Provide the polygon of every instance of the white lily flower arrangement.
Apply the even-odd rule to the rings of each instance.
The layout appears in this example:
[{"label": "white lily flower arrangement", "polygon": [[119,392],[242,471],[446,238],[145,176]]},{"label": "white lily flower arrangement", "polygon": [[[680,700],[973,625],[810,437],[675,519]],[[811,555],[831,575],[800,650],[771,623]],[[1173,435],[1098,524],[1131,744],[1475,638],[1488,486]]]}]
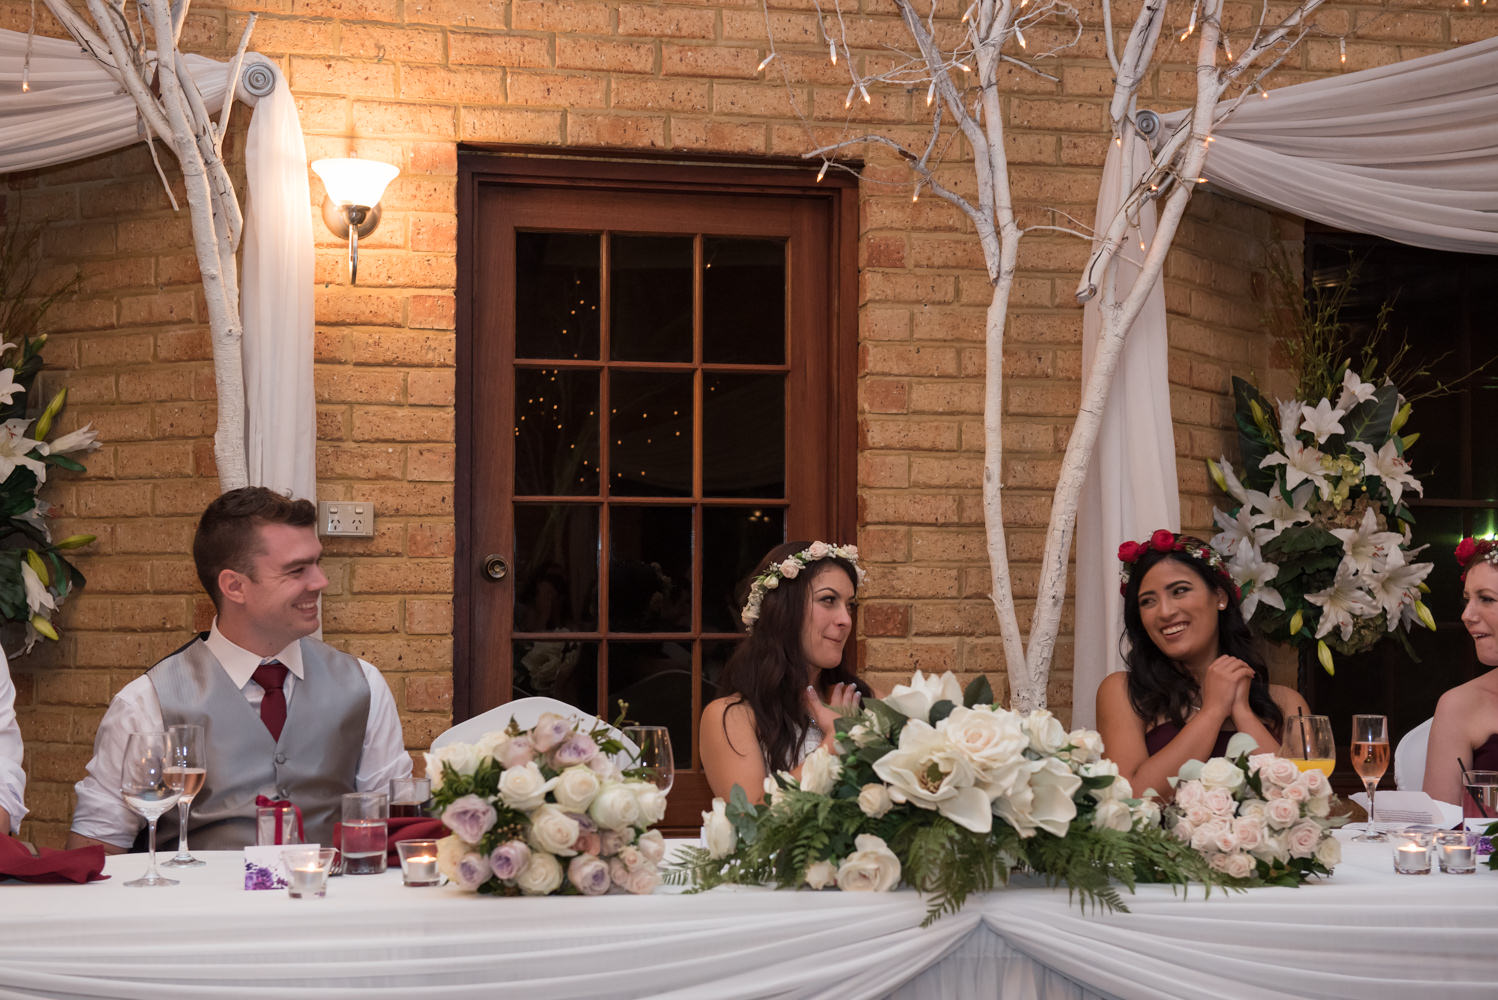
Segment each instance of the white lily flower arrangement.
[{"label": "white lily flower arrangement", "polygon": [[1075,891],[1082,901],[1125,910],[1119,890],[1143,881],[1227,883],[1225,878],[1161,827],[1161,809],[1152,797],[1138,797],[1113,763],[1102,758],[1102,739],[1092,730],[1066,730],[1048,710],[1014,713],[995,703],[988,681],[979,676],[964,691],[952,673],[924,675],[918,671],[883,699],[869,699],[837,722],[837,755],[819,748],[805,760],[799,780],[784,772],[767,779],[765,804],[753,804],[740,786],[703,814],[702,847],[685,849],[664,875],[666,882],[699,890],[726,883],[850,891],[889,891],[903,884],[928,894],[928,922],[959,909],[969,894],[1003,886],[1012,870],[1026,868]]},{"label": "white lily flower arrangement", "polygon": [[1390,381],[1375,387],[1344,363],[1337,372],[1341,387],[1337,400],[1282,401],[1273,409],[1253,386],[1238,377],[1233,380],[1243,474],[1225,459],[1207,462],[1209,474],[1233,504],[1214,513],[1219,531],[1210,542],[1227,560],[1228,570],[1243,590],[1243,615],[1263,636],[1299,647],[1314,643],[1321,665],[1334,673],[1334,653],[1355,654],[1391,635],[1408,646],[1407,631],[1417,622],[1434,630],[1434,618],[1420,598],[1432,563],[1414,561],[1422,548],[1410,545],[1411,514],[1404,500],[1422,489],[1405,456],[1419,434],[1400,435],[1412,409]]}]

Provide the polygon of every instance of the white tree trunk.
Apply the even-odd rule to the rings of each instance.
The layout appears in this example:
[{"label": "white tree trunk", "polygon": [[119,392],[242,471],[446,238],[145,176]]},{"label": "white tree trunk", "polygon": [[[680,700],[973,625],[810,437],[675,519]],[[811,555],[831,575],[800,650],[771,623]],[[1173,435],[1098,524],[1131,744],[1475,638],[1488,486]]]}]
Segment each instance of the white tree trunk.
[{"label": "white tree trunk", "polygon": [[[177,40],[188,9],[188,0],[180,0],[175,9],[169,0],[140,0],[156,43],[154,59],[148,58],[146,38],[132,38],[122,10],[100,0],[86,0],[92,24],[64,0],[44,0],[45,4],[81,45],[116,79],[135,102],[149,141],[158,136],[166,139],[182,170],[212,340],[217,398],[217,423],[214,452],[223,491],[248,484],[245,431],[245,398],[241,347],[243,339],[236,254],[243,217],[221,155],[222,127],[216,129],[177,49]],[[234,79],[229,80],[220,121],[225,123],[234,98]],[[238,51],[243,54],[248,28]],[[160,96],[150,89],[153,78]]]}]

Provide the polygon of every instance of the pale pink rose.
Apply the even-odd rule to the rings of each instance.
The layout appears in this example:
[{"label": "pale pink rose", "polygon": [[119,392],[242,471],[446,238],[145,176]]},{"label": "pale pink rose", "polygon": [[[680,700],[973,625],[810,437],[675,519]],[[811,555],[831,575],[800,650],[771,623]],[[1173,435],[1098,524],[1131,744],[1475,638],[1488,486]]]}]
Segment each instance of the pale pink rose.
[{"label": "pale pink rose", "polygon": [[[659,830],[651,830],[639,836],[636,846],[640,853],[645,859],[653,864],[657,864],[662,861],[665,853],[665,839]],[[618,854],[618,850],[612,853]]]},{"label": "pale pink rose", "polygon": [[607,859],[608,868],[612,882],[622,888],[628,878],[629,872],[628,868],[616,857]]},{"label": "pale pink rose", "polygon": [[1300,774],[1299,770],[1293,762],[1286,758],[1276,757],[1262,764],[1259,771],[1261,779],[1279,786],[1287,785],[1296,781]]},{"label": "pale pink rose", "polygon": [[1306,801],[1311,797],[1308,785],[1303,778],[1284,787],[1284,797],[1297,803],[1301,803]]},{"label": "pale pink rose", "polygon": [[1182,782],[1176,789],[1175,798],[1175,804],[1184,810],[1200,803],[1204,793],[1204,788],[1198,781]]},{"label": "pale pink rose", "polygon": [[532,762],[537,754],[529,736],[522,735],[509,741],[499,750],[497,758],[503,768],[520,767]]},{"label": "pale pink rose", "polygon": [[544,712],[530,732],[531,742],[538,752],[548,752],[559,745],[570,736],[573,730],[570,721],[556,713]]},{"label": "pale pink rose", "polygon": [[598,856],[601,851],[601,841],[600,834],[595,830],[580,829],[579,834],[572,844],[570,849],[577,854],[588,854]]},{"label": "pale pink rose", "polygon": [[628,870],[633,871],[646,863],[646,859],[637,847],[633,845],[622,847],[617,854],[618,859]]},{"label": "pale pink rose", "polygon": [[1230,791],[1221,787],[1215,787],[1206,790],[1203,797],[1203,804],[1215,815],[1221,817],[1231,817],[1235,811],[1235,801]]},{"label": "pale pink rose", "polygon": [[1266,763],[1276,758],[1274,753],[1251,754],[1248,759],[1248,767],[1251,774],[1257,774]]},{"label": "pale pink rose", "polygon": [[1221,836],[1230,832],[1225,821],[1218,819],[1213,819],[1207,823],[1197,827],[1192,836],[1191,845],[1196,851],[1205,852],[1215,849],[1215,845]]},{"label": "pale pink rose", "polygon": [[1233,830],[1238,842],[1239,847],[1252,851],[1261,845],[1265,831],[1263,819],[1251,816],[1240,816],[1234,820]]},{"label": "pale pink rose", "polygon": [[807,553],[813,561],[824,559],[833,553],[832,547],[827,543],[820,541],[814,541],[807,550]]},{"label": "pale pink rose", "polygon": [[584,895],[599,895],[607,893],[611,884],[609,865],[595,856],[588,854],[580,854],[569,861],[567,869],[568,880]]},{"label": "pale pink rose", "polygon": [[1187,843],[1191,842],[1194,832],[1194,825],[1185,818],[1178,820],[1171,832],[1178,839]]},{"label": "pale pink rose", "polygon": [[1287,833],[1287,847],[1294,858],[1312,857],[1321,838],[1321,826],[1314,821],[1307,819],[1300,822],[1291,827]]},{"label": "pale pink rose", "polygon": [[1185,811],[1185,817],[1193,827],[1199,827],[1211,821],[1214,817],[1214,813],[1203,804],[1197,803]]},{"label": "pale pink rose", "polygon": [[1252,874],[1257,866],[1255,860],[1251,855],[1240,851],[1227,854],[1214,855],[1209,861],[1210,865],[1230,877],[1239,878],[1245,878]]},{"label": "pale pink rose", "polygon": [[1263,823],[1266,817],[1267,803],[1262,800],[1254,799],[1240,803],[1237,814],[1241,817],[1254,818]]},{"label": "pale pink rose", "polygon": [[785,559],[779,566],[780,575],[786,579],[793,579],[797,577],[802,567],[800,562],[793,557]]},{"label": "pale pink rose", "polygon": [[1224,824],[1224,828],[1214,840],[1212,846],[1218,851],[1224,853],[1231,853],[1242,847],[1231,824]]},{"label": "pale pink rose", "polygon": [[1308,790],[1312,796],[1329,796],[1332,792],[1328,778],[1319,770],[1314,769],[1304,773],[1303,777]]},{"label": "pale pink rose", "polygon": [[646,863],[639,868],[629,871],[622,886],[628,893],[640,895],[650,894],[660,882],[660,876],[658,870],[654,864]]},{"label": "pale pink rose", "polygon": [[1278,798],[1268,803],[1266,814],[1268,824],[1272,829],[1279,830],[1289,827],[1300,818],[1300,807],[1298,803],[1286,798]]}]

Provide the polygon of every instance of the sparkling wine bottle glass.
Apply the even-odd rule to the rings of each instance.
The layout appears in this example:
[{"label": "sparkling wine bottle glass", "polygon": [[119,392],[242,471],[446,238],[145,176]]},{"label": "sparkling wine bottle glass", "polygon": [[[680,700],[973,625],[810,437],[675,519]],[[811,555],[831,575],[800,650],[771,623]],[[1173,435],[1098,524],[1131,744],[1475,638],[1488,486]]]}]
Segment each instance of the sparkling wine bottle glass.
[{"label": "sparkling wine bottle glass", "polygon": [[1335,768],[1335,747],[1329,717],[1322,715],[1296,715],[1285,719],[1280,755],[1292,761],[1302,772],[1313,769],[1320,770],[1329,778]]},{"label": "sparkling wine bottle glass", "polygon": [[653,782],[664,793],[669,792],[674,780],[674,761],[669,732],[665,726],[628,726],[622,733],[637,746],[639,752],[634,766],[643,770],[645,779]]},{"label": "sparkling wine bottle glass", "polygon": [[203,785],[206,775],[206,764],[203,727],[195,724],[169,726],[168,733],[171,743],[171,760],[165,774],[167,785],[181,793],[178,800],[179,820],[179,849],[176,855],[163,863],[163,867],[201,867],[207,863],[193,856],[188,845],[188,824],[191,802]]},{"label": "sparkling wine bottle glass", "polygon": [[179,884],[177,880],[162,876],[157,870],[155,852],[156,827],[159,817],[177,803],[180,793],[166,782],[166,771],[171,765],[171,740],[166,732],[133,732],[127,737],[121,779],[121,792],[126,805],[146,819],[148,826],[149,870],[143,877],[123,883],[127,886],[167,886]]},{"label": "sparkling wine bottle glass", "polygon": [[1374,801],[1376,787],[1387,769],[1390,758],[1390,750],[1386,715],[1357,714],[1353,716],[1351,742],[1351,756],[1353,767],[1362,779],[1368,795],[1368,821],[1364,832],[1351,839],[1356,842],[1384,842],[1388,837],[1375,826]]}]

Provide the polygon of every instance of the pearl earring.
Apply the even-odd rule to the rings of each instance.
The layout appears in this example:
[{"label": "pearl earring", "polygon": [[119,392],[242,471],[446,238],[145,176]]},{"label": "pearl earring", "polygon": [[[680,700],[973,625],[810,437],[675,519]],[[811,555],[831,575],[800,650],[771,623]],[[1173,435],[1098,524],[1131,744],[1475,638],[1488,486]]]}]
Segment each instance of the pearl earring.
[{"label": "pearl earring", "polygon": [[1227,602],[1221,602],[1218,607],[1219,611],[1225,610],[1227,606]]}]

